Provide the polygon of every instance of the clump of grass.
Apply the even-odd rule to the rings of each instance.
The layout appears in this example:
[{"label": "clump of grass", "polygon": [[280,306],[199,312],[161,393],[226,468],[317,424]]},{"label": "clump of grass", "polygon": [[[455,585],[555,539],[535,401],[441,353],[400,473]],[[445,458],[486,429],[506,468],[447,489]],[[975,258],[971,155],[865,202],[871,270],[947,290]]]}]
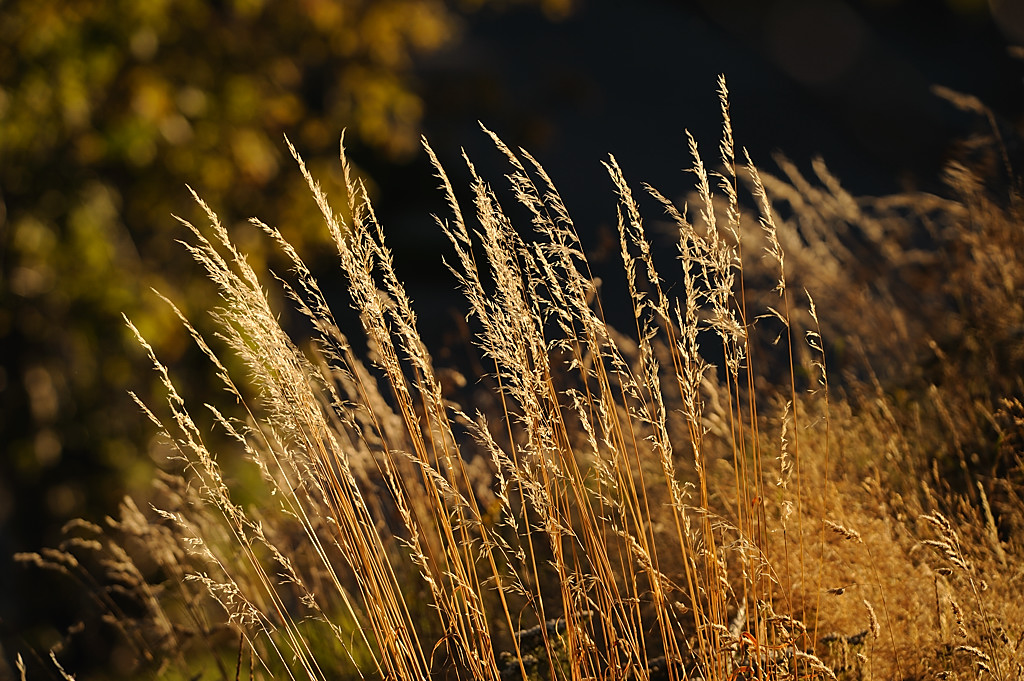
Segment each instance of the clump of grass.
[{"label": "clump of grass", "polygon": [[[642,189],[672,222],[680,269],[665,278],[658,272],[636,192],[612,156],[605,163],[618,203],[619,249],[633,325],[625,332],[611,328],[581,238],[552,180],[536,160],[487,133],[508,164],[511,195],[529,214],[533,233],[522,237],[493,188],[466,157],[473,213],[467,213],[446,171],[425,142],[450,212],[436,221],[451,243],[450,267],[463,291],[484,376],[461,378],[463,402],[444,388],[364,187],[340,152],[347,192],[344,222],[290,146],[330,232],[366,344],[362,353],[343,332],[309,268],[276,228],[254,221],[290,260],[290,274],[270,279],[253,270],[207,204],[208,229],[192,227],[188,248],[219,289],[217,343],[177,313],[233,399],[234,407],[194,410],[139,332],[169,399],[161,408],[142,405],[181,464],[157,483],[151,513],[129,500],[109,529],[78,523],[62,549],[25,558],[88,580],[92,574],[75,555],[92,554],[108,577],[98,593],[139,668],[183,675],[212,672],[223,678],[338,678],[609,679],[928,678],[975,671],[1012,679],[1022,660],[1019,602],[982,593],[1019,593],[1021,576],[1009,568],[1020,547],[998,527],[1024,515],[1005,489],[998,515],[954,490],[900,479],[901,466],[922,469],[920,426],[878,378],[849,377],[838,396],[827,366],[837,359],[821,329],[855,291],[795,292],[794,283],[844,284],[842,266],[855,252],[827,228],[830,214],[861,226],[857,239],[895,258],[904,257],[891,237],[892,220],[859,206],[820,165],[824,193],[784,166],[796,188],[763,174],[734,143],[724,79],[719,83],[724,129],[714,172],[689,136],[697,216],[649,186]],[[309,322],[313,338],[302,346],[280,326],[268,287],[277,286]],[[903,308],[876,309],[881,288],[853,308],[909,330]],[[976,535],[958,535],[938,509],[951,504]],[[930,544],[952,568],[936,567],[922,556]],[[865,355],[889,341],[867,335]],[[961,423],[948,408],[931,421]],[[783,220],[774,193],[794,210]],[[211,426],[230,443],[213,446]],[[918,405],[941,402],[926,390]],[[747,279],[770,281],[761,291]]]}]

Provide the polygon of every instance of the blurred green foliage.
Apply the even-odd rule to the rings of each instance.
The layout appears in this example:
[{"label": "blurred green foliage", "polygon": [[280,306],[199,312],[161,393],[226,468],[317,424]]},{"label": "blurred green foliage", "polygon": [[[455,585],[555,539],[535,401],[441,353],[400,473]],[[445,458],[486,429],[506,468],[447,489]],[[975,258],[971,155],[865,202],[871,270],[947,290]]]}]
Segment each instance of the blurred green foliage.
[{"label": "blurred green foliage", "polygon": [[[337,146],[341,129],[348,128],[347,142],[400,162],[417,150],[422,105],[413,74],[416,55],[446,47],[458,38],[464,12],[502,2],[480,0],[454,5],[438,0],[301,0],[293,3],[256,0],[78,0],[7,0],[0,4],[0,383],[0,440],[6,449],[0,465],[0,548],[21,550],[52,541],[61,520],[110,509],[126,488],[144,481],[152,471],[146,452],[150,428],[126,394],[130,388],[145,397],[156,385],[144,357],[127,334],[120,314],[130,316],[166,362],[187,364],[187,341],[170,312],[147,290],[152,286],[177,301],[193,320],[207,305],[210,291],[175,240],[185,234],[171,214],[201,220],[184,185],[190,184],[222,213],[241,220],[254,214],[279,227],[300,251],[313,252],[326,233],[281,141],[284,133],[299,147],[315,175],[329,184],[337,175]],[[551,17],[567,13],[568,0],[506,0],[539,6]],[[269,257],[260,239],[246,238],[242,222],[240,240],[255,262]],[[199,394],[212,379],[197,373],[191,377]]]}]

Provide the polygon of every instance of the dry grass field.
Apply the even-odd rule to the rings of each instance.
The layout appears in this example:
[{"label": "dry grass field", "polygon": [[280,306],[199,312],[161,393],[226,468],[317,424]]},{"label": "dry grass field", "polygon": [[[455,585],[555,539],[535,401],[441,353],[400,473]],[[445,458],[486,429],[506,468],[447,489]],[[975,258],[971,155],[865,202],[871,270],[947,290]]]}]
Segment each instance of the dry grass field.
[{"label": "dry grass field", "polygon": [[[301,255],[273,227],[257,223],[292,263],[281,277],[253,270],[210,208],[208,226],[192,227],[187,247],[221,292],[211,311],[220,331],[207,338],[180,315],[230,398],[193,402],[156,355],[151,359],[169,399],[142,407],[164,435],[167,462],[148,499],[126,499],[118,518],[72,523],[61,548],[21,557],[81,581],[106,614],[103,624],[120,641],[110,677],[185,679],[440,679],[584,681],[828,679],[1024,679],[1024,384],[1024,209],[1006,141],[995,126],[947,167],[947,194],[853,198],[819,160],[811,178],[780,157],[769,175],[733,141],[725,79],[719,82],[724,124],[719,148],[710,154],[691,139],[693,191],[685,206],[626,178],[612,156],[605,163],[616,198],[621,271],[633,323],[613,329],[574,220],[540,162],[490,135],[509,167],[505,178],[482,178],[467,157],[470,191],[463,193],[427,146],[449,209],[436,223],[452,243],[448,263],[464,295],[476,376],[435,363],[418,330],[415,295],[404,288],[364,188],[341,154],[349,194],[333,205],[292,149],[325,220],[363,333],[349,339]],[[656,264],[653,224],[673,229],[674,270]],[[309,339],[281,327],[282,304],[305,317]],[[960,106],[984,108],[950,93]]]}]

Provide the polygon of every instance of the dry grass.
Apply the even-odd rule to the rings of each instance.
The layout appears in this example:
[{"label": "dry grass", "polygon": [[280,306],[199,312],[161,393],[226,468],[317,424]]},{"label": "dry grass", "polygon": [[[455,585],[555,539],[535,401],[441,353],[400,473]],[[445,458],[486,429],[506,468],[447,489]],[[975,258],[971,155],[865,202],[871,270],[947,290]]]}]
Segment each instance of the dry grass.
[{"label": "dry grass", "polygon": [[[649,186],[643,190],[672,222],[681,268],[664,279],[657,271],[637,197],[612,157],[605,164],[618,198],[619,245],[634,325],[617,331],[606,324],[601,296],[570,214],[539,162],[490,135],[510,166],[511,194],[533,219],[525,238],[470,161],[472,218],[428,145],[450,213],[437,223],[451,241],[451,268],[463,291],[485,376],[447,375],[448,390],[418,332],[414,304],[402,284],[365,191],[341,155],[348,191],[344,224],[292,149],[330,231],[368,349],[359,352],[344,334],[307,266],[276,229],[256,222],[292,261],[288,278],[260,278],[204,202],[211,226],[191,229],[190,251],[220,289],[218,342],[210,343],[181,317],[235,402],[232,409],[192,409],[157,356],[151,359],[170,396],[163,407],[144,407],[180,464],[156,483],[150,512],[128,500],[108,529],[78,522],[60,549],[24,558],[87,581],[104,574],[92,589],[121,633],[130,673],[175,678],[464,678],[487,680],[1020,678],[1024,668],[1019,530],[1024,521],[1021,384],[1006,368],[1021,367],[1024,271],[1018,194],[993,198],[964,165],[950,169],[955,198],[897,197],[867,203],[850,197],[819,162],[817,186],[782,161],[784,180],[762,174],[734,145],[724,79],[720,82],[724,132],[713,172],[691,139],[694,217]],[[268,288],[282,289],[315,332],[302,348],[280,325]],[[912,248],[914,224],[931,230],[930,250]],[[211,425],[229,438],[214,447]]]}]

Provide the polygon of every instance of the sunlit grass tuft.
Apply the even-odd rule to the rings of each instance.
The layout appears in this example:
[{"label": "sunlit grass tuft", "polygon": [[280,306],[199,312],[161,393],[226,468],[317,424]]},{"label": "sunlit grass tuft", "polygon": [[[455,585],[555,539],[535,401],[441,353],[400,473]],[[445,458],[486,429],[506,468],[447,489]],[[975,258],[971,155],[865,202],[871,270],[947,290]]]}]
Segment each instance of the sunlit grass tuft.
[{"label": "sunlit grass tuft", "polygon": [[[619,252],[632,324],[612,329],[580,235],[551,178],[536,160],[485,130],[507,163],[510,194],[530,218],[530,229],[514,224],[495,190],[466,158],[471,196],[463,200],[426,142],[449,211],[436,222],[451,244],[447,265],[459,282],[483,375],[459,378],[449,390],[419,332],[415,302],[404,287],[366,192],[341,151],[347,205],[335,209],[290,146],[333,240],[366,348],[353,346],[304,260],[276,229],[253,220],[291,261],[287,277],[254,272],[214,213],[197,195],[210,226],[190,229],[189,250],[219,289],[217,341],[208,340],[167,300],[232,397],[232,409],[191,405],[135,326],[169,396],[166,405],[142,405],[179,463],[155,485],[150,512],[129,499],[109,529],[79,522],[61,549],[24,558],[89,581],[92,574],[75,555],[90,554],[104,576],[96,592],[140,671],[225,678],[552,679],[842,679],[1020,677],[1024,658],[1018,540],[1006,529],[1023,523],[1020,450],[993,448],[979,469],[970,448],[986,441],[989,423],[1011,444],[1021,431],[1020,383],[999,374],[998,352],[1020,363],[1021,348],[981,346],[971,329],[945,337],[886,283],[932,272],[906,240],[917,215],[940,232],[935,253],[956,265],[931,311],[948,309],[958,294],[998,343],[1012,343],[1023,281],[1017,213],[978,190],[966,168],[953,169],[959,198],[907,197],[859,203],[817,162],[817,187],[782,160],[786,181],[763,174],[734,142],[724,78],[719,83],[724,126],[712,170],[690,135],[693,211],[649,187],[630,185],[613,156],[604,163],[618,201]],[[673,226],[679,269],[660,274],[640,205],[649,200]],[[272,287],[308,319],[311,338],[301,343],[280,325]],[[896,277],[865,285],[865,253]],[[960,395],[948,382],[958,369],[984,367]],[[913,364],[929,351],[940,360],[938,370],[925,376]],[[980,263],[998,269],[998,282],[971,278]],[[956,465],[968,485],[944,482]]]}]

